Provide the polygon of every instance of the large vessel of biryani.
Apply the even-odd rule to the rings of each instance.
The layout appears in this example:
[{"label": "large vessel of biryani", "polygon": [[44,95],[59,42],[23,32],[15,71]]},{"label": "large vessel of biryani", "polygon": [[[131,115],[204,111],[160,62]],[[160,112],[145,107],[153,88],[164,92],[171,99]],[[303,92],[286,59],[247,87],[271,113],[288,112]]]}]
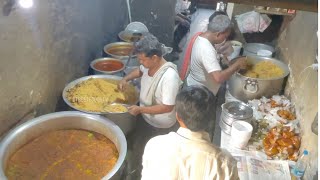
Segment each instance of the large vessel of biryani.
[{"label": "large vessel of biryani", "polygon": [[119,80],[103,78],[101,78],[105,76],[93,76],[91,79],[90,76],[85,80],[81,81],[77,83],[72,87],[68,88],[67,89],[64,95],[66,100],[70,103],[72,107],[78,110],[86,112],[99,113],[120,113],[127,112],[127,107],[121,104],[136,104],[138,97],[137,92],[134,86],[130,85],[123,91],[118,90],[117,85],[119,82]]}]

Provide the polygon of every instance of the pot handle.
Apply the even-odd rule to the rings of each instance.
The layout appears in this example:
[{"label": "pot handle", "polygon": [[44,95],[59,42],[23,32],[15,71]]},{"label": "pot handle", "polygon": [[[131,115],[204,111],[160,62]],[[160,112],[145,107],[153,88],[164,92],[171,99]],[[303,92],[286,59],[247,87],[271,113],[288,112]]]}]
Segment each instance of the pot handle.
[{"label": "pot handle", "polygon": [[250,79],[246,79],[245,81],[245,85],[243,86],[243,90],[248,92],[251,93],[257,93],[259,89],[258,82],[257,80]]},{"label": "pot handle", "polygon": [[223,110],[226,103],[223,103],[221,106],[221,107]]}]

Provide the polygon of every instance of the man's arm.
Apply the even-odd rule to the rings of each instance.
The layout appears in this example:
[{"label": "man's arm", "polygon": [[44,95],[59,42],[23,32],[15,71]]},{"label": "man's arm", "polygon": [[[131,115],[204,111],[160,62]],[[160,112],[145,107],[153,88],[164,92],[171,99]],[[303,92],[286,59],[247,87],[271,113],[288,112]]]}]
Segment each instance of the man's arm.
[{"label": "man's arm", "polygon": [[138,78],[142,76],[142,73],[139,68],[137,68],[132,71],[121,80],[118,85],[118,89],[123,90],[124,90],[125,87],[128,81],[132,80],[136,78]]},{"label": "man's arm", "polygon": [[129,107],[129,113],[133,115],[137,115],[141,113],[148,114],[159,114],[168,113],[172,111],[174,107],[174,105],[168,105],[160,104],[162,105],[145,106],[136,106],[136,105]]},{"label": "man's arm", "polygon": [[121,80],[129,81],[133,79],[138,78],[142,76],[142,73],[139,68],[137,68],[132,71]]},{"label": "man's arm", "polygon": [[224,82],[230,78],[234,73],[241,69],[245,69],[247,65],[246,64],[246,59],[244,58],[240,58],[242,59],[239,59],[234,63],[230,65],[227,69],[218,71],[214,71],[210,73],[210,75],[214,81],[220,84]]}]

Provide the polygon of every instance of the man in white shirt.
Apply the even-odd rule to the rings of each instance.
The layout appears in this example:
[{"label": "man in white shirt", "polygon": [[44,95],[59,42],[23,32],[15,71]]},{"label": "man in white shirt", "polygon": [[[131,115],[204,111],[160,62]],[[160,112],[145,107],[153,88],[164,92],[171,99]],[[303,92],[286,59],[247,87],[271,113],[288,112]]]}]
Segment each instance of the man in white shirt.
[{"label": "man in white shirt", "polygon": [[133,115],[141,114],[147,123],[156,128],[170,128],[176,123],[174,106],[175,104],[175,98],[180,88],[181,82],[177,70],[176,65],[170,62],[167,62],[162,56],[164,53],[164,45],[160,43],[156,37],[150,34],[148,34],[135,44],[135,50],[141,66],[133,71],[123,78],[119,85],[119,89],[123,89],[129,80],[141,77],[140,106],[136,106],[136,105],[129,107],[129,112]]},{"label": "man in white shirt", "polygon": [[176,97],[176,117],[180,125],[180,127],[177,132],[172,132],[168,134],[154,137],[155,138],[150,139],[146,145],[143,156],[142,180],[209,180],[220,179],[228,180],[239,179],[238,174],[236,161],[228,154],[224,152],[210,142],[209,134],[206,131],[207,125],[214,114],[215,108],[215,96],[206,87],[200,86],[190,86],[182,90]]},{"label": "man in white shirt", "polygon": [[166,134],[171,131],[178,129],[175,116],[175,99],[180,87],[181,81],[178,74],[176,66],[172,63],[167,61],[163,58],[164,50],[164,45],[159,42],[157,38],[150,34],[147,34],[135,44],[135,51],[141,65],[140,67],[134,70],[123,78],[119,85],[119,90],[124,89],[128,81],[141,77],[140,106],[136,105],[129,107],[129,113],[133,115],[137,115],[141,114],[143,118],[139,117],[137,119],[136,129],[127,137],[128,143],[128,151],[126,160],[127,166],[128,178],[135,179],[140,179],[142,164],[142,157],[144,146],[151,137],[162,134]]},{"label": "man in white shirt", "polygon": [[187,79],[187,85],[203,85],[208,88],[216,95],[219,89],[221,83],[222,83],[228,79],[236,72],[240,69],[246,69],[246,62],[245,58],[240,58],[237,60],[226,69],[224,70],[221,69],[216,48],[224,44],[227,38],[230,34],[232,26],[230,19],[227,15],[215,15],[211,20],[208,25],[207,30],[198,37],[195,41],[192,47],[191,59],[190,66],[189,65],[190,70]]}]

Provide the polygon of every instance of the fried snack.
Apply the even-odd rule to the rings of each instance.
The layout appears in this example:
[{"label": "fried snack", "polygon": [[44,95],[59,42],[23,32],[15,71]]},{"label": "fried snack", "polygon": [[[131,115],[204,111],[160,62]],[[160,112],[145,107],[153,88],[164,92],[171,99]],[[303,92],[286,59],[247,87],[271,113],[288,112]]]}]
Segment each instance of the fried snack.
[{"label": "fried snack", "polygon": [[280,67],[273,63],[269,61],[262,61],[254,65],[253,66],[253,67],[248,69],[243,75],[248,77],[255,78],[266,79],[275,78],[283,76],[284,72]]},{"label": "fried snack", "polygon": [[117,87],[118,81],[114,80],[101,79],[97,78],[93,78],[82,82],[73,87],[67,90],[66,98],[70,101],[72,105],[79,109],[87,111],[96,112],[113,112],[124,111],[124,107],[114,106],[110,106],[106,107],[107,105],[115,102],[120,103],[131,103],[135,101],[135,88],[131,85],[127,88],[126,88],[125,92],[119,91]]},{"label": "fried snack", "polygon": [[264,146],[264,150],[267,155],[272,157],[273,156],[279,153],[278,149],[277,148],[277,144],[271,143],[269,138],[267,136],[265,139],[264,137],[263,144]]},{"label": "fried snack", "polygon": [[300,146],[300,137],[291,130],[290,127],[277,126],[272,128],[263,140],[263,144],[264,152],[270,157],[279,157],[279,158],[284,160],[288,159],[291,160],[295,160],[297,159]]},{"label": "fried snack", "polygon": [[274,126],[276,127],[271,128],[269,134],[273,135],[274,136],[278,136],[282,134],[282,127]]},{"label": "fried snack", "polygon": [[294,161],[298,161],[297,160],[299,156],[298,157],[299,153],[298,151],[295,151],[292,155],[288,156],[288,160]]},{"label": "fried snack", "polygon": [[299,136],[295,136],[290,138],[294,147],[297,149],[299,149],[301,144],[301,140]]},{"label": "fried snack", "polygon": [[277,140],[276,143],[281,146],[288,147],[288,146],[292,146],[293,144],[291,140],[292,139],[281,138]]},{"label": "fried snack", "polygon": [[282,105],[277,104],[276,101],[272,100],[270,101],[271,107],[271,108],[280,107],[282,107]]},{"label": "fried snack", "polygon": [[287,110],[278,110],[277,113],[279,116],[287,120],[295,120],[296,118],[296,116],[294,114]]},{"label": "fried snack", "polygon": [[295,134],[293,131],[283,131],[282,136],[283,138],[288,139],[296,135]]}]

